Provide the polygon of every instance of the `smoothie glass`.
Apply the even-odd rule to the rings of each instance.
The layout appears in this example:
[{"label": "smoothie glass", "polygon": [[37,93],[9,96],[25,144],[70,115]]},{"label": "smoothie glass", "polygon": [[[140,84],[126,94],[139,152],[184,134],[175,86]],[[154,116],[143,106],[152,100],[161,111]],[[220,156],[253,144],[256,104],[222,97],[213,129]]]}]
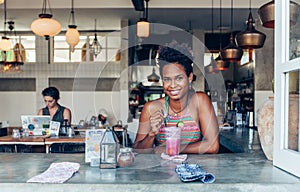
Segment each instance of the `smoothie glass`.
[{"label": "smoothie glass", "polygon": [[166,146],[166,153],[171,156],[178,155],[179,153],[180,146],[181,128],[179,127],[173,126],[175,127],[165,127]]}]

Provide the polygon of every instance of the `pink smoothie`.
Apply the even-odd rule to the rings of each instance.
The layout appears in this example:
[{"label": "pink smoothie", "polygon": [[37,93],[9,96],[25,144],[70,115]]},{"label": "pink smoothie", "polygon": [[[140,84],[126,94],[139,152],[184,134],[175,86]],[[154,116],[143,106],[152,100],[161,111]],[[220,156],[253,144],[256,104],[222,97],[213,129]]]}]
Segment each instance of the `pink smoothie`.
[{"label": "pink smoothie", "polygon": [[167,154],[171,156],[178,155],[179,153],[180,138],[167,138],[166,143]]}]

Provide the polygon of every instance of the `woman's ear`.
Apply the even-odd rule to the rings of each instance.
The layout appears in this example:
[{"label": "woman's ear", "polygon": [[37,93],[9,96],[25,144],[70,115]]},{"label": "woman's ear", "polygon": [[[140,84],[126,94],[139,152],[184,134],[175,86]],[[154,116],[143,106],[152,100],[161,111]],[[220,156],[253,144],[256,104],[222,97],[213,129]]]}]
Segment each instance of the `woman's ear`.
[{"label": "woman's ear", "polygon": [[190,73],[189,78],[188,76],[189,82],[190,83],[192,83],[194,75],[192,74],[194,73]]}]

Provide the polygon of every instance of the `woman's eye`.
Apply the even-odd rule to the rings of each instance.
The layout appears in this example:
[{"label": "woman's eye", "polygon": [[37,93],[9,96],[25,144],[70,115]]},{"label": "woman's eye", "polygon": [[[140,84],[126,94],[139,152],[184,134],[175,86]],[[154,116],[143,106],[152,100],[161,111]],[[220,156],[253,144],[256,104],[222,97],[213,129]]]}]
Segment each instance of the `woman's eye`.
[{"label": "woman's eye", "polygon": [[181,76],[177,77],[176,76],[176,81],[180,81],[183,80],[183,77]]},{"label": "woman's eye", "polygon": [[170,82],[170,79],[168,78],[164,78],[163,81],[166,82]]}]

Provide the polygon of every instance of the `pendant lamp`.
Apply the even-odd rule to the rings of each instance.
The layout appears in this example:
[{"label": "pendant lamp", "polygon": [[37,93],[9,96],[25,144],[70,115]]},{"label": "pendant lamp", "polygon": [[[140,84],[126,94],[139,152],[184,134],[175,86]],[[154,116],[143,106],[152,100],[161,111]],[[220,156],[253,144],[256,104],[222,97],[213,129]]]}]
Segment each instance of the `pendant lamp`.
[{"label": "pendant lamp", "polygon": [[[213,74],[216,72],[214,71],[215,61],[213,55],[213,53],[211,53],[211,61],[209,65],[205,66],[205,73]],[[212,33],[214,32],[214,11],[213,7],[214,3],[214,0],[212,0],[211,15],[212,15],[211,19],[211,23]]]},{"label": "pendant lamp", "polygon": [[[53,17],[50,6],[49,0],[43,0],[42,14],[39,14],[39,19],[34,20],[31,25],[31,29],[35,34],[40,36],[44,36],[47,41],[50,37],[57,35],[61,30],[61,24],[57,21],[51,18]],[[50,12],[51,13],[47,13],[47,3],[48,1]]]},{"label": "pendant lamp", "polygon": [[236,35],[235,39],[238,46],[239,47],[245,49],[255,49],[263,47],[266,37],[267,36],[263,33],[256,30],[254,26],[255,22],[252,16],[251,9],[251,0],[250,1],[250,3],[249,14],[247,22],[247,26],[246,30],[241,32]]},{"label": "pendant lamp", "polygon": [[159,82],[160,78],[160,76],[159,76],[155,73],[155,69],[153,66],[152,74],[147,77],[147,80],[150,82]]},{"label": "pendant lamp", "polygon": [[[263,5],[258,9],[258,13],[263,26],[267,28],[274,28],[275,14],[275,1],[273,0]],[[290,24],[291,26],[296,24],[298,16],[299,16],[299,11],[300,6],[296,3],[292,1],[290,1]]]},{"label": "pendant lamp", "polygon": [[66,33],[66,41],[69,45],[72,53],[75,49],[75,46],[79,43],[80,39],[79,40],[80,34],[76,28],[77,28],[77,25],[75,25],[74,7],[74,0],[72,0],[72,6],[69,19],[69,23],[68,27],[69,27]]},{"label": "pendant lamp", "polygon": [[150,22],[148,20],[148,4],[149,0],[145,0],[146,4],[146,8],[143,12],[143,17],[141,18],[140,19],[137,23],[137,36],[141,38],[145,38],[149,37],[150,33]]},{"label": "pendant lamp", "polygon": [[11,21],[6,22],[6,0],[4,3],[4,35],[2,39],[3,39],[0,43],[1,54],[0,69],[1,72],[22,72],[21,66],[24,65],[23,60],[25,57],[25,50],[21,43],[16,43],[13,48],[12,50],[11,47],[11,42],[14,38],[9,39],[9,38],[5,36],[7,35],[6,28],[6,24],[9,24],[8,29],[9,27],[10,32],[9,34],[11,37],[14,36],[17,38],[16,32],[14,29],[14,23],[15,22]]},{"label": "pendant lamp", "polygon": [[97,21],[95,18],[95,29],[94,40],[92,42],[89,46],[90,52],[91,53],[97,57],[98,53],[99,55],[102,50],[102,47],[97,38],[97,34],[96,31],[97,33],[96,25]]},{"label": "pendant lamp", "polygon": [[6,2],[4,2],[4,35],[3,35],[1,40],[0,43],[0,50],[5,51],[9,51],[11,48],[11,43],[9,39],[6,35],[7,35],[6,28]]},{"label": "pendant lamp", "polygon": [[[229,41],[229,45],[226,46],[220,53],[222,60],[229,62],[236,62],[240,61],[243,55],[243,50],[239,47],[236,46],[234,40],[233,32],[231,32]],[[233,30],[233,0],[231,0],[231,30]]]},{"label": "pendant lamp", "polygon": [[219,54],[215,60],[214,71],[221,71],[228,70],[229,68],[229,64],[231,63],[223,61],[222,57],[221,56],[222,44],[221,46],[222,39],[221,41],[222,37],[222,27],[221,29],[222,23],[222,0],[220,0],[220,10],[219,8],[220,12],[219,16],[220,18],[219,17],[220,25],[220,40],[219,38],[220,44],[220,49]]}]

